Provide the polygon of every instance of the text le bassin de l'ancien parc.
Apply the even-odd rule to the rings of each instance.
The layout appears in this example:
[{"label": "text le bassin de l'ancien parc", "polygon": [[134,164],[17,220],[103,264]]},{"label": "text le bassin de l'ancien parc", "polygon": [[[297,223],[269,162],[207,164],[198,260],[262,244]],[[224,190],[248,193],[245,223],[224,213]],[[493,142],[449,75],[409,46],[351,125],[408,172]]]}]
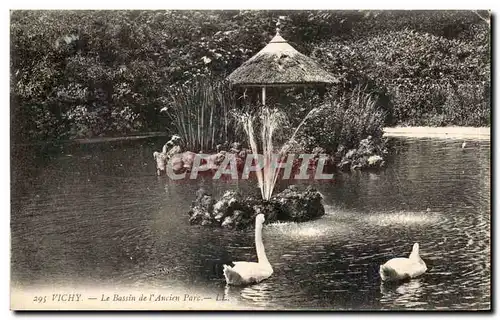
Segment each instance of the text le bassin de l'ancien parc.
[{"label": "text le bassin de l'ancien parc", "polygon": [[162,302],[183,303],[207,301],[218,301],[222,302],[230,300],[223,294],[217,294],[214,296],[204,296],[196,294],[180,294],[146,293],[124,295],[115,293],[113,294],[101,294],[100,297],[94,296],[89,296],[85,297],[83,294],[77,293],[67,293],[63,294],[41,295],[33,297],[33,303],[43,304],[49,301],[62,303],[67,302],[82,302],[86,300],[104,302]]}]

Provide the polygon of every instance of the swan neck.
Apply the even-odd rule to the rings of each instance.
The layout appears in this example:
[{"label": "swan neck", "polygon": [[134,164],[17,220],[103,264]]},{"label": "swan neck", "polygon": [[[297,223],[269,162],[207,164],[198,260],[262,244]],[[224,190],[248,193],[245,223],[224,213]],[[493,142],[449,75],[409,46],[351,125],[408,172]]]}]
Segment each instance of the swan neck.
[{"label": "swan neck", "polygon": [[419,260],[420,259],[419,250],[417,249],[418,250],[413,250],[410,255],[409,258],[411,259],[415,259]]},{"label": "swan neck", "polygon": [[265,253],[264,245],[262,239],[262,229],[263,227],[261,223],[257,223],[255,227],[255,241],[256,249],[257,253],[258,263],[266,263],[268,264],[269,262]]}]

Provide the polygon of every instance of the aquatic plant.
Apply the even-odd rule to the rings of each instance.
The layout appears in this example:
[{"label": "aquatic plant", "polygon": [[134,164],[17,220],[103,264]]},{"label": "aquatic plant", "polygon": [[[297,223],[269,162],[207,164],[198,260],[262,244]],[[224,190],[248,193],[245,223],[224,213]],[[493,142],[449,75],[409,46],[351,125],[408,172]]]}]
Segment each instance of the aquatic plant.
[{"label": "aquatic plant", "polygon": [[227,84],[223,81],[200,77],[196,80],[169,91],[170,97],[169,104],[161,110],[166,112],[176,130],[176,133],[181,136],[186,148],[193,151],[203,151],[214,150],[217,144],[235,140],[234,136],[235,132],[233,124],[234,120],[230,115],[230,111],[234,108],[235,102],[235,97]]},{"label": "aquatic plant", "polygon": [[377,105],[377,101],[371,93],[364,90],[364,87],[358,86],[353,90],[342,94],[338,96],[331,92],[326,96],[322,106],[318,111],[313,114],[297,138],[306,149],[312,149],[316,147],[321,147],[329,154],[333,154],[339,151],[344,153],[353,148],[357,148],[362,140],[370,136],[376,141],[380,140],[383,134],[385,112]]}]

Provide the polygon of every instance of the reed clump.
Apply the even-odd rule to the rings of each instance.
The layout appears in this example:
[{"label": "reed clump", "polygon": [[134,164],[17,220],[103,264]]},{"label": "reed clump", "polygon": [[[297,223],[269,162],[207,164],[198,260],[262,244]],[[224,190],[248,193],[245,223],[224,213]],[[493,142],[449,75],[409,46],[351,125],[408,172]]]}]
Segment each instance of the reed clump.
[{"label": "reed clump", "polygon": [[207,78],[198,78],[196,80],[170,90],[169,93],[168,105],[161,110],[166,112],[171,121],[176,133],[181,137],[185,147],[189,150],[197,152],[202,151],[206,152],[215,150],[217,144],[221,144],[233,141],[237,141],[235,126],[235,119],[229,115],[235,107],[235,95],[231,90],[228,84],[224,81]]}]

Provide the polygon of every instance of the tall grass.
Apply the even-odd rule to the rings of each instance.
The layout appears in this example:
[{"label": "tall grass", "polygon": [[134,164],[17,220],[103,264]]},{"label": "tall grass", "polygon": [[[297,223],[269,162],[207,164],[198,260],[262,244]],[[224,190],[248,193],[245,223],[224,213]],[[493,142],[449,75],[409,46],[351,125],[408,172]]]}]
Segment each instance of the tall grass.
[{"label": "tall grass", "polygon": [[341,149],[345,150],[358,147],[360,141],[370,135],[376,139],[382,137],[385,117],[385,112],[378,107],[376,98],[370,93],[365,91],[363,87],[359,86],[352,91],[343,93],[340,97],[330,93],[326,98],[323,105],[311,118],[306,124],[303,130],[298,138],[307,150],[316,147],[322,147],[327,152],[332,154]]},{"label": "tall grass", "polygon": [[200,79],[172,90],[169,93],[169,103],[165,110],[172,121],[178,135],[182,138],[186,148],[194,152],[202,151],[207,152],[215,149],[216,145],[225,143],[235,141],[234,119],[230,115],[230,111],[235,107],[235,96],[226,82],[207,78],[200,78]]}]

